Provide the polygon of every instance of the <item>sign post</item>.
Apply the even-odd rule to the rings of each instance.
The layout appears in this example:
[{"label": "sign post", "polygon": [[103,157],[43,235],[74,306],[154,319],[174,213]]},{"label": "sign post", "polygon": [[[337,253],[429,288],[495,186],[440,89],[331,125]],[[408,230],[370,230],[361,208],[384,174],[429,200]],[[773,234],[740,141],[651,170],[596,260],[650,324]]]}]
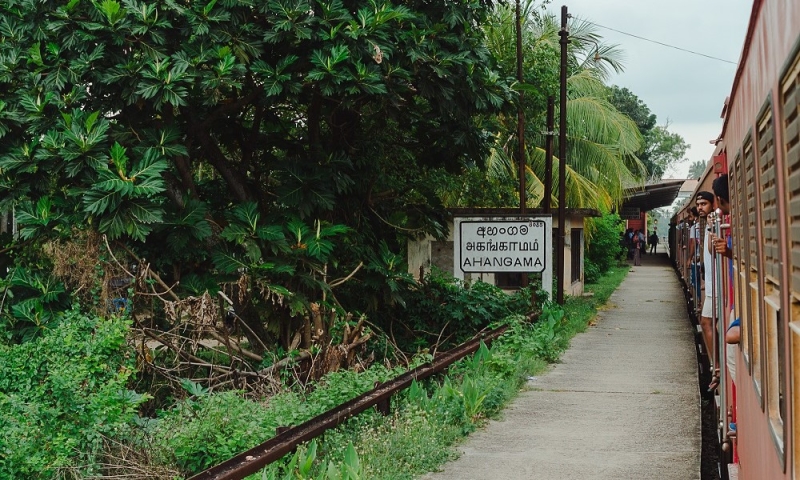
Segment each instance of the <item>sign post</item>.
[{"label": "sign post", "polygon": [[454,219],[454,276],[463,280],[465,273],[542,273],[542,288],[552,297],[552,218],[548,216],[516,216],[514,217],[472,218],[463,217]]}]

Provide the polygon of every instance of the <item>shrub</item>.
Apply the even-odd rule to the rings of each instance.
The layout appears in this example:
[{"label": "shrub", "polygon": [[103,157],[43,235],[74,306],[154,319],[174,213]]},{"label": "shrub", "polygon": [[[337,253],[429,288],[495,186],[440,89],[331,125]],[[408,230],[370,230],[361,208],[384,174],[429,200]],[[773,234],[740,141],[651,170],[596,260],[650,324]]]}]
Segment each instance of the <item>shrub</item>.
[{"label": "shrub", "polygon": [[327,374],[309,393],[285,392],[272,397],[266,405],[243,397],[239,392],[230,391],[212,394],[192,382],[184,381],[184,387],[193,395],[176,403],[175,407],[162,413],[155,421],[142,422],[143,428],[137,429],[136,442],[139,448],[149,448],[156,453],[156,461],[166,465],[174,465],[187,474],[194,474],[250,448],[273,436],[278,426],[296,426],[373,388],[376,383],[386,381],[400,374],[404,369],[391,370],[379,365],[374,365],[364,372],[342,371]]},{"label": "shrub", "polygon": [[598,281],[602,274],[598,265],[588,258],[586,258],[584,262],[584,279],[586,283],[594,283]]},{"label": "shrub", "polygon": [[134,358],[126,347],[128,321],[121,318],[106,319],[84,314],[74,309],[59,314],[53,328],[44,328],[36,339],[17,345],[0,345],[0,432],[0,478],[52,478],[69,472],[78,478],[93,473],[96,458],[102,448],[104,437],[115,437],[134,416],[136,407],[147,397],[127,389],[126,385],[134,367]]},{"label": "shrub", "polygon": [[587,264],[591,261],[601,275],[605,273],[625,255],[625,249],[620,240],[620,235],[623,230],[623,223],[618,214],[606,214],[599,218],[592,218],[587,220],[587,230],[591,232],[591,236],[587,236],[587,240],[585,246],[585,253]]},{"label": "shrub", "polygon": [[[436,344],[440,349],[461,343],[492,323],[512,314],[525,314],[531,312],[531,289],[524,289],[510,295],[498,287],[481,281],[469,284],[435,269],[425,276],[418,289],[407,295],[406,308],[385,313],[397,323],[406,327],[405,332],[395,327],[393,331],[399,346],[410,352]],[[542,301],[541,295],[537,295],[537,303]]]}]

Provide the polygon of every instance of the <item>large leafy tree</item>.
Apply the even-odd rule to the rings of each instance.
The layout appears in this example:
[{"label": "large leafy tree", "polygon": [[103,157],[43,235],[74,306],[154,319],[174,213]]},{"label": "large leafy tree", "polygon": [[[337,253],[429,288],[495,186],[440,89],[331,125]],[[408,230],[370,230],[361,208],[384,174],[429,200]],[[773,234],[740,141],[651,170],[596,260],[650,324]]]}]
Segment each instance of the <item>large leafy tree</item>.
[{"label": "large leafy tree", "polygon": [[692,162],[689,166],[687,177],[691,179],[699,179],[705,171],[707,163],[703,161],[700,160]]},{"label": "large leafy tree", "polygon": [[617,109],[630,117],[636,124],[641,134],[645,135],[657,125],[657,119],[656,115],[652,113],[647,105],[632,92],[628,88],[612,85],[609,89],[609,100]]},{"label": "large leafy tree", "polygon": [[[457,169],[487,155],[492,124],[475,122],[476,115],[491,113],[511,97],[508,85],[496,74],[480,28],[492,9],[488,1],[434,2],[367,0],[222,0],[206,2],[107,0],[102,2],[10,0],[0,4],[0,197],[3,207],[16,207],[24,239],[39,240],[85,227],[102,233],[151,260],[167,279],[205,286],[211,274],[246,272],[273,282],[279,277],[292,293],[325,294],[321,279],[347,273],[360,262],[375,259],[372,271],[390,268],[382,241],[392,245],[399,232],[443,232],[444,222],[424,173],[431,168]],[[335,252],[331,238],[346,239]]]},{"label": "large leafy tree", "polygon": [[648,106],[632,92],[626,88],[613,85],[609,90],[609,100],[618,110],[631,118],[636,124],[643,139],[643,144],[637,155],[647,170],[647,180],[658,181],[669,168],[682,161],[689,146],[680,135],[669,131],[669,122],[658,126],[656,114],[652,114]]}]

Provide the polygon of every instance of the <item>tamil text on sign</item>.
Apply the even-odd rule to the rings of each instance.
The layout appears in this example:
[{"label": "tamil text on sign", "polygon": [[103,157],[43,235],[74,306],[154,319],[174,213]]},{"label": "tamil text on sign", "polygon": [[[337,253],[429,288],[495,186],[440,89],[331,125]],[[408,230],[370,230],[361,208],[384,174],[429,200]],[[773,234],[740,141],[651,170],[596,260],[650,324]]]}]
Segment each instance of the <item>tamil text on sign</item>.
[{"label": "tamil text on sign", "polygon": [[530,221],[462,221],[459,227],[459,268],[463,273],[527,272],[532,273],[544,272],[546,265],[546,254],[548,247],[546,222],[537,220]]}]

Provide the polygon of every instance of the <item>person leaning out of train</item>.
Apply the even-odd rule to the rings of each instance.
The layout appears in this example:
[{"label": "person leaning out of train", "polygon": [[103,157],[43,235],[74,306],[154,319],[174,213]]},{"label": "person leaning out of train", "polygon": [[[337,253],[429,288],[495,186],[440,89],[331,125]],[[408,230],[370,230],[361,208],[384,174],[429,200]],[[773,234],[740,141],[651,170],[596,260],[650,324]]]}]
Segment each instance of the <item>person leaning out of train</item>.
[{"label": "person leaning out of train", "polygon": [[[727,173],[714,180],[712,187],[715,197],[715,201],[718,209],[725,215],[730,215],[730,210],[728,180]],[[740,318],[734,318],[734,310],[731,308],[729,316],[729,325],[726,330],[725,339],[726,344],[733,345],[740,343]],[[712,233],[710,236],[713,246],[713,250],[718,254],[732,260],[732,245],[730,237],[726,238],[718,237]],[[726,348],[726,364],[730,373],[731,379],[735,378],[735,348]],[[730,271],[733,266],[729,266]]]},{"label": "person leaning out of train", "polygon": [[[699,213],[696,206],[692,206],[689,212],[686,224],[688,229],[688,247],[686,257],[686,266],[690,273],[690,282],[693,288],[694,298],[698,308],[700,307],[700,296],[701,292],[700,285],[701,276],[700,272],[701,260],[699,249],[699,226],[698,221],[699,217]],[[699,310],[695,313],[700,314]]]},{"label": "person leaning out of train", "polygon": [[[725,215],[730,215],[730,205],[728,195],[728,190],[727,173],[715,179],[712,188],[714,191],[717,208]],[[710,234],[713,244],[713,250],[718,254],[730,259],[732,258],[732,250],[726,239],[722,237],[717,237],[712,233]]]},{"label": "person leaning out of train", "polygon": [[[730,323],[726,331],[725,338],[726,345],[738,345],[740,342],[740,318],[734,318]],[[735,383],[736,363],[735,348],[730,347],[726,347],[726,365],[728,369],[731,380]],[[734,317],[733,309],[730,313],[730,318]]]},{"label": "person leaning out of train", "polygon": [[[698,283],[703,283],[705,291],[703,297],[702,307],[700,317],[700,323],[705,347],[705,351],[709,353],[709,357],[712,363],[716,363],[712,340],[714,328],[712,324],[713,303],[712,294],[713,291],[711,269],[712,262],[711,245],[709,237],[710,233],[708,227],[703,237],[703,246],[701,256],[703,263],[701,270],[704,274],[703,282],[698,281]],[[714,194],[708,191],[699,191],[695,198],[695,203],[698,211],[698,215],[700,219],[706,218],[714,209]],[[719,377],[718,370],[715,365],[713,377],[709,387],[709,391],[713,391],[719,384]]]}]

